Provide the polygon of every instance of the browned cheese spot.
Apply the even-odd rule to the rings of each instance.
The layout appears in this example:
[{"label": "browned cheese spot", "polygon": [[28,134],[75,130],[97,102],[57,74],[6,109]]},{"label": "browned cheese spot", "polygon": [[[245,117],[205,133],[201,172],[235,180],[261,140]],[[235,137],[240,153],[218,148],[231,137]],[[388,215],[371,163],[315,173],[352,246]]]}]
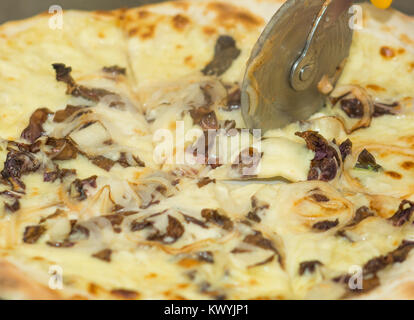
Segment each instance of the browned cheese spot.
[{"label": "browned cheese spot", "polygon": [[190,23],[190,19],[184,15],[178,14],[172,18],[172,24],[175,29],[179,31],[183,31],[188,24]]},{"label": "browned cheese spot", "polygon": [[399,48],[397,52],[397,53],[401,55],[406,53],[406,50],[403,48]]},{"label": "browned cheese spot", "polygon": [[124,299],[127,300],[133,300],[139,298],[140,294],[138,292],[130,290],[122,289],[115,289],[111,291],[111,294],[118,298]]},{"label": "browned cheese spot", "polygon": [[129,30],[129,36],[131,37],[137,35],[143,40],[147,40],[148,39],[153,38],[156,29],[156,25],[152,24],[148,25],[144,25],[137,27],[135,27]]},{"label": "browned cheese spot", "polygon": [[398,180],[402,178],[402,175],[394,171],[386,171],[385,174],[390,177],[394,179]]},{"label": "browned cheese spot", "polygon": [[247,28],[252,28],[257,27],[263,25],[264,21],[262,18],[257,16],[250,12],[245,9],[238,7],[234,5],[223,2],[212,2],[207,6],[207,10],[216,12],[217,15],[216,20],[217,24],[223,26],[227,28],[232,28],[241,25]]},{"label": "browned cheese spot", "polygon": [[171,4],[175,7],[179,9],[181,9],[185,11],[188,10],[190,4],[186,1],[182,1],[179,0],[171,2]]},{"label": "browned cheese spot", "polygon": [[380,86],[373,84],[368,84],[366,87],[369,89],[376,91],[386,91],[386,89]]},{"label": "browned cheese spot", "polygon": [[396,53],[395,53],[394,49],[391,48],[386,46],[384,46],[380,48],[380,52],[381,56],[387,59],[391,59],[391,58],[395,57]]},{"label": "browned cheese spot", "polygon": [[401,166],[403,169],[408,170],[413,169],[414,167],[414,162],[410,161],[406,161],[402,163]]},{"label": "browned cheese spot", "polygon": [[217,33],[217,30],[214,28],[209,26],[205,26],[204,28],[203,26],[203,33],[208,36],[211,36]]},{"label": "browned cheese spot", "polygon": [[150,16],[150,12],[143,10],[139,10],[141,11],[138,11],[137,15],[139,19],[145,19]]}]

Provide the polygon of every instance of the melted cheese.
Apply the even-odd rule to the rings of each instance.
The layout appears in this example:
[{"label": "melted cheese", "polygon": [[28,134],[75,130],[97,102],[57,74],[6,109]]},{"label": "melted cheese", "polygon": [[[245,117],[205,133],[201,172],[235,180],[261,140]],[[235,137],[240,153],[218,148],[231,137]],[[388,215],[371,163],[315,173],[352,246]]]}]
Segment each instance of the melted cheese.
[{"label": "melted cheese", "polygon": [[[154,156],[159,141],[155,137],[161,130],[171,134],[172,140],[167,143],[175,155],[180,146],[177,142],[177,121],[182,121],[182,133],[200,132],[200,126],[193,121],[190,111],[205,106],[209,98],[218,121],[235,120],[237,128],[243,127],[240,111],[224,111],[227,93],[223,84],[241,80],[249,53],[262,28],[282,2],[268,1],[234,0],[223,3],[212,1],[195,1],[190,4],[172,3],[104,14],[66,11],[63,30],[51,30],[46,27],[48,17],[42,16],[19,23],[11,23],[0,28],[0,134],[1,140],[0,161],[5,162],[7,154],[7,140],[18,140],[33,111],[39,107],[46,107],[53,111],[64,109],[67,104],[87,106],[88,114],[57,124],[51,114],[43,126],[46,135],[61,138],[70,137],[82,153],[74,159],[51,162],[42,148],[39,154],[44,164],[38,172],[24,174],[21,179],[27,187],[20,200],[20,209],[14,213],[2,208],[0,215],[0,255],[44,285],[49,281],[48,271],[51,266],[60,266],[63,272],[63,297],[111,298],[118,297],[115,290],[129,290],[136,299],[265,299],[342,298],[347,289],[330,279],[349,273],[352,266],[362,266],[369,260],[395,250],[403,240],[414,240],[414,229],[411,222],[397,228],[388,220],[397,210],[402,199],[413,199],[413,115],[409,106],[412,99],[414,50],[406,31],[413,29],[413,20],[392,11],[382,12],[370,6],[364,6],[364,29],[355,33],[351,54],[338,86],[353,84],[365,87],[376,102],[404,104],[401,113],[373,119],[370,127],[347,134],[340,122],[331,115],[340,113],[337,106],[329,106],[307,121],[269,132],[261,139],[259,168],[247,183],[232,165],[241,152],[252,146],[253,137],[247,132],[230,135],[223,133],[215,141],[219,159],[223,153],[228,156],[227,162],[214,169],[201,163],[191,164],[157,162]],[[311,162],[315,155],[294,132],[316,130],[329,141],[343,142],[348,138],[352,140],[353,152],[343,164],[343,171],[332,182],[306,181]],[[121,108],[113,107],[112,100],[104,99],[97,103],[65,95],[66,85],[56,81],[51,64],[59,61],[72,67],[74,80],[85,87],[109,90],[124,103]],[[212,58],[217,37],[223,33],[233,37],[242,53],[221,78],[205,77],[199,72]],[[365,147],[382,167],[377,173],[354,168],[359,154]],[[43,168],[57,164],[62,169],[76,169],[76,175],[52,182],[44,182]],[[87,198],[81,201],[71,195],[74,179],[86,179],[96,174],[96,184],[86,184],[83,190]],[[361,206],[368,206],[375,214],[352,227],[347,227]],[[127,68],[127,76],[112,78],[101,72],[102,68],[112,64]],[[41,226],[46,229],[32,244],[24,241],[26,227]],[[92,163],[93,156],[103,156],[115,162],[108,171]],[[128,152],[129,161],[135,156],[146,164],[127,165],[119,160],[122,152]],[[396,269],[401,274],[402,266],[392,266],[379,273],[380,280],[385,282]],[[300,273],[301,262],[320,261],[313,272]],[[88,239],[72,230],[75,221],[89,231]],[[325,231],[315,230],[314,224],[337,221],[335,226]],[[73,241],[73,246],[59,248],[49,245],[64,240]],[[97,253],[111,249],[110,259],[99,259]],[[189,148],[203,133],[190,137],[184,146]],[[312,197],[317,192],[329,199],[319,202]],[[384,58],[383,50],[391,50],[396,56]],[[338,230],[346,230],[346,237],[337,235]],[[212,94],[208,97],[202,89],[208,88]],[[1,191],[10,189],[8,185],[1,185]],[[384,16],[389,18],[387,25],[382,24]],[[109,215],[122,220],[111,221]],[[8,293],[0,291],[0,297]]]}]

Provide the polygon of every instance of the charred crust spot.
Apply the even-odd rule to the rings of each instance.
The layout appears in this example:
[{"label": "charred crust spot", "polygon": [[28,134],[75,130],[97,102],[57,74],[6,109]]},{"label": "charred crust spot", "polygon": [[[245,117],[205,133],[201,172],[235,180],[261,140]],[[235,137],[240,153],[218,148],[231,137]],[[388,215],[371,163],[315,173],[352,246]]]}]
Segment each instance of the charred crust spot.
[{"label": "charred crust spot", "polygon": [[414,168],[414,162],[410,161],[406,161],[402,163],[401,166],[402,168],[406,170],[410,170]]},{"label": "charred crust spot", "polygon": [[33,244],[37,242],[39,238],[43,235],[46,230],[45,226],[37,225],[35,226],[27,226],[25,229],[23,236],[23,242],[27,243],[28,244]]},{"label": "charred crust spot", "polygon": [[299,268],[299,275],[301,276],[305,274],[306,272],[310,273],[314,273],[317,267],[323,265],[320,261],[316,260],[311,260],[313,261],[307,261],[300,263]]},{"label": "charred crust spot", "polygon": [[172,23],[173,27],[179,31],[181,31],[190,23],[190,19],[187,17],[181,14],[176,14],[172,19]]},{"label": "charred crust spot", "polygon": [[217,29],[214,28],[209,26],[205,26],[204,28],[203,26],[203,33],[208,36],[211,36],[217,33],[218,32]]},{"label": "charred crust spot", "polygon": [[215,225],[219,226],[225,230],[230,231],[233,229],[233,223],[230,218],[220,214],[217,210],[209,209],[203,209],[201,212],[201,216],[208,222],[215,224]]},{"label": "charred crust spot", "polygon": [[388,59],[390,59],[396,56],[395,50],[387,46],[384,46],[380,48],[380,55],[385,58]]},{"label": "charred crust spot", "polygon": [[370,84],[365,87],[374,91],[386,91],[386,89],[377,85],[373,84]]},{"label": "charred crust spot", "polygon": [[313,223],[312,229],[319,231],[326,231],[331,229],[335,227],[339,224],[339,220],[337,219],[334,221],[329,221],[329,220],[318,222],[314,224]]},{"label": "charred crust spot", "polygon": [[143,25],[133,28],[129,30],[129,36],[131,37],[137,35],[143,40],[147,40],[148,39],[153,38],[156,30],[156,25],[152,24],[148,24],[150,25]]},{"label": "charred crust spot", "polygon": [[131,28],[128,33],[129,36],[131,37],[138,33],[138,28]]},{"label": "charred crust spot", "polygon": [[145,19],[151,15],[152,14],[148,11],[144,10],[141,10],[137,12],[137,15],[139,19]]},{"label": "charred crust spot", "polygon": [[406,49],[404,48],[399,48],[397,51],[398,54],[402,55],[406,53]]},{"label": "charred crust spot", "polygon": [[114,11],[101,10],[97,10],[93,12],[98,15],[99,17],[99,15],[108,16],[116,16],[116,12]]},{"label": "charred crust spot", "polygon": [[127,300],[132,300],[137,299],[140,295],[138,292],[130,290],[122,289],[113,289],[115,290],[111,290],[111,294],[119,298]]},{"label": "charred crust spot", "polygon": [[227,28],[231,28],[237,25],[242,25],[247,28],[261,26],[264,22],[262,18],[257,16],[246,10],[231,4],[226,3],[217,1],[210,3],[207,7],[209,11],[215,11],[217,15],[216,20],[218,25],[221,25]]},{"label": "charred crust spot", "polygon": [[110,249],[104,249],[92,255],[92,257],[99,259],[106,262],[110,262],[111,260],[112,250]]},{"label": "charred crust spot", "polygon": [[215,51],[213,59],[202,71],[203,75],[214,76],[220,76],[226,72],[230,68],[234,61],[240,56],[241,50],[236,47],[236,42],[231,36],[225,35],[221,35],[217,40],[215,47]]},{"label": "charred crust spot", "polygon": [[192,63],[193,57],[192,55],[188,55],[190,56],[186,56],[184,59],[184,63],[190,66],[191,68],[194,64]]},{"label": "charred crust spot", "polygon": [[390,177],[394,179],[399,180],[402,178],[402,175],[394,171],[386,171],[385,174]]}]

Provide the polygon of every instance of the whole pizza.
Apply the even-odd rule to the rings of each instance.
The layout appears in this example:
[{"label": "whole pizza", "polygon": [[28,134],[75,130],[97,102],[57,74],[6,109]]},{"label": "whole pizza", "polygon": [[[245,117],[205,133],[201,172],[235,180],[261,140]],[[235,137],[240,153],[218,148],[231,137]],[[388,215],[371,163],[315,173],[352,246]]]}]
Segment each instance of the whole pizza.
[{"label": "whole pizza", "polygon": [[240,88],[249,55],[263,28],[284,1],[272,0],[187,0],[113,11],[64,11],[60,19],[47,13],[22,21],[6,23],[0,29],[0,298],[9,299],[412,299],[414,295],[414,38],[414,19],[392,9],[381,10],[369,4],[361,5],[361,26],[355,30],[351,51],[338,84],[326,98],[326,107],[309,119],[261,135],[245,128],[240,109]]}]

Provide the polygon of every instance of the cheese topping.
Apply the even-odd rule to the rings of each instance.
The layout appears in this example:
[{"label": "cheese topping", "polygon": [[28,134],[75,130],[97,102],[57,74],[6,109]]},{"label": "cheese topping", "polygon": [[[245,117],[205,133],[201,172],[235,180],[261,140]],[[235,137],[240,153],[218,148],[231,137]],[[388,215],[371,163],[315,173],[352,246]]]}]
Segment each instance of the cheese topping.
[{"label": "cheese topping", "polygon": [[[338,85],[327,99],[327,106],[308,120],[266,133],[263,137],[245,129],[240,112],[240,84],[244,63],[268,16],[280,5],[263,2],[253,14],[239,4],[202,1],[190,5],[186,16],[172,4],[112,12],[108,14],[65,12],[65,29],[56,31],[45,30],[46,18],[41,16],[22,23],[5,25],[0,30],[0,160],[4,165],[1,172],[0,197],[3,203],[0,213],[0,255],[44,285],[48,285],[48,271],[51,266],[59,266],[63,273],[63,297],[146,299],[286,299],[355,297],[382,285],[400,262],[407,260],[414,245],[414,182],[413,120],[414,48],[402,31],[414,28],[413,21],[392,11],[389,30],[383,36],[382,12],[370,6],[364,6],[364,29],[356,31],[350,56]],[[363,289],[348,286],[356,266],[363,276]],[[208,29],[212,17],[218,18],[226,12],[225,18],[215,30]],[[0,285],[0,297],[9,297],[9,292]],[[242,19],[234,29],[232,19]],[[206,18],[205,9],[213,16]]]}]

